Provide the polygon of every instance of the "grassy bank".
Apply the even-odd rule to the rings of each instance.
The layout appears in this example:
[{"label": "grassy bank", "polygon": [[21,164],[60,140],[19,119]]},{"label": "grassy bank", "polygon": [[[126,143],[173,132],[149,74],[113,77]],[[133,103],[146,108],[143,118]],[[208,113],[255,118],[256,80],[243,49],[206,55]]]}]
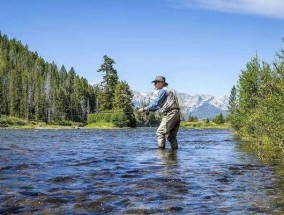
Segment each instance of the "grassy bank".
[{"label": "grassy bank", "polygon": [[96,123],[91,123],[86,125],[86,126],[83,127],[86,128],[91,128],[89,129],[94,128],[113,128],[115,127],[113,123],[109,122],[94,122]]},{"label": "grassy bank", "polygon": [[207,123],[202,121],[194,122],[190,122],[182,121],[180,126],[182,127],[180,128],[194,128],[205,129],[209,128],[224,129],[230,129],[229,124],[225,123],[219,124],[215,124],[217,123],[211,122]]},{"label": "grassy bank", "polygon": [[[110,122],[106,122],[100,121],[94,123],[90,123],[86,125],[81,124],[83,123],[79,123],[68,121],[64,121],[54,122],[51,124],[47,124],[44,122],[27,121],[15,117],[11,117],[3,116],[1,117],[0,118],[0,128],[17,129],[62,129],[83,128],[90,128],[88,129],[97,128],[115,128],[114,124]],[[211,122],[207,123],[202,121],[194,122],[188,122],[182,121],[181,124],[181,128],[196,128],[203,129],[210,128],[225,129],[229,129],[229,125],[225,123],[223,124],[218,124]]]},{"label": "grassy bank", "polygon": [[70,121],[60,121],[54,122],[50,124],[46,124],[45,122],[38,121],[40,122],[32,121],[27,121],[19,118],[6,116],[2,116],[1,118],[0,116],[0,129],[64,129],[85,128],[115,128],[114,124],[109,122],[102,122],[102,121],[94,123],[90,123],[86,125],[82,123],[78,123]]},{"label": "grassy bank", "polygon": [[[194,122],[188,122],[182,121],[180,127],[183,128],[197,128],[204,129],[208,128],[225,129],[229,129],[229,125],[226,123],[221,124],[217,124],[213,122],[211,122],[207,123],[202,121]],[[99,121],[100,122],[91,123],[86,125],[84,128],[115,128],[115,126],[113,123],[109,122],[105,122]]]},{"label": "grassy bank", "polygon": [[0,116],[0,129],[69,129],[82,127],[85,126],[81,123],[79,123],[68,121],[60,121],[54,122],[50,124],[46,124],[45,122],[39,121],[38,122],[34,121],[27,121],[19,118],[6,116],[2,116],[1,118]]},{"label": "grassy bank", "polygon": [[253,137],[250,135],[239,134],[239,133],[233,130],[234,134],[235,137],[239,139],[242,144],[239,145],[240,149],[247,152],[252,154],[263,160],[276,161],[280,161],[284,166],[284,149],[279,147],[278,146],[278,145],[272,142],[267,138],[267,139],[257,137]]}]

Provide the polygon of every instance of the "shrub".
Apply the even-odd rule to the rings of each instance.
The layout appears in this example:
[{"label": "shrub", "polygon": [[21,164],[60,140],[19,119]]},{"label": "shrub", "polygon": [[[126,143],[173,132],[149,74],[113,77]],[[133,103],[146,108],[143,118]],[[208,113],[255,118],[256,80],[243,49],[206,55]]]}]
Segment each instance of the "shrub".
[{"label": "shrub", "polygon": [[61,121],[57,121],[53,124],[57,125],[64,126],[72,126],[73,124],[73,122],[72,121],[64,120],[59,120]]},{"label": "shrub", "polygon": [[6,128],[9,125],[26,125],[28,122],[25,120],[15,117],[6,116],[2,116],[0,119],[0,124],[5,126]]},{"label": "shrub", "polygon": [[112,124],[116,127],[136,127],[136,120],[133,114],[132,115],[128,113],[127,114],[121,109],[115,109],[107,112],[103,112],[91,114],[88,115],[88,121],[87,119],[88,124],[101,122],[110,123],[114,123]]},{"label": "shrub", "polygon": [[127,125],[127,121],[124,113],[122,112],[115,112],[117,113],[113,113],[111,119],[111,120],[115,126],[116,127],[126,127]]}]

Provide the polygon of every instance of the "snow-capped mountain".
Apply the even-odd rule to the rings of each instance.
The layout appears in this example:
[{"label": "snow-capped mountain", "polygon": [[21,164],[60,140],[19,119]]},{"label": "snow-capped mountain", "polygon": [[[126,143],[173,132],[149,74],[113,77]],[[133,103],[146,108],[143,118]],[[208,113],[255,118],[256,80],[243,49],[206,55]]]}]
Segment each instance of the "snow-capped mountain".
[{"label": "snow-capped mountain", "polygon": [[[192,95],[184,93],[177,93],[182,112],[185,119],[187,119],[189,115],[198,117],[200,119],[209,118],[211,119],[222,112],[223,116],[228,116],[227,108],[228,102],[229,97],[227,96],[215,97],[211,95],[198,95],[200,94]],[[156,98],[157,94],[157,90],[154,90],[149,93],[144,93],[133,91],[133,98],[132,102],[135,107],[143,107],[147,105]]]}]

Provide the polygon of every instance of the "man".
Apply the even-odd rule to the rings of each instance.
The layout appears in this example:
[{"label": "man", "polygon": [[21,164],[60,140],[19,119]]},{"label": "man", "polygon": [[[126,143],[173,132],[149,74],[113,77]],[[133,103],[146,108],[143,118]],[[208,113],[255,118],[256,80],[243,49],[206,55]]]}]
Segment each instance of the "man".
[{"label": "man", "polygon": [[166,136],[171,145],[172,150],[178,149],[177,137],[177,133],[180,125],[180,109],[177,97],[175,91],[171,90],[167,87],[168,85],[165,80],[165,77],[161,76],[157,76],[153,82],[157,91],[159,89],[158,96],[149,106],[139,109],[138,112],[146,112],[159,110],[163,113],[163,117],[160,125],[156,132],[158,144],[158,147],[165,150]]}]

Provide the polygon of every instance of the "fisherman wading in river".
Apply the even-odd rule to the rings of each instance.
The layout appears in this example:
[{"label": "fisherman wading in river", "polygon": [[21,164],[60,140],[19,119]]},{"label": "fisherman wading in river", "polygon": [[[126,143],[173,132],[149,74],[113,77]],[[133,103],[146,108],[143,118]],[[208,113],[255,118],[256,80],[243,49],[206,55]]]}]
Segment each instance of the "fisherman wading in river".
[{"label": "fisherman wading in river", "polygon": [[141,108],[137,111],[144,112],[155,111],[159,110],[163,113],[163,117],[159,127],[156,132],[158,144],[158,148],[165,149],[166,137],[170,143],[173,150],[178,149],[177,134],[180,124],[180,109],[177,97],[175,91],[168,88],[168,85],[165,80],[165,77],[161,76],[157,76],[153,82],[157,91],[159,89],[158,96],[148,107]]}]

